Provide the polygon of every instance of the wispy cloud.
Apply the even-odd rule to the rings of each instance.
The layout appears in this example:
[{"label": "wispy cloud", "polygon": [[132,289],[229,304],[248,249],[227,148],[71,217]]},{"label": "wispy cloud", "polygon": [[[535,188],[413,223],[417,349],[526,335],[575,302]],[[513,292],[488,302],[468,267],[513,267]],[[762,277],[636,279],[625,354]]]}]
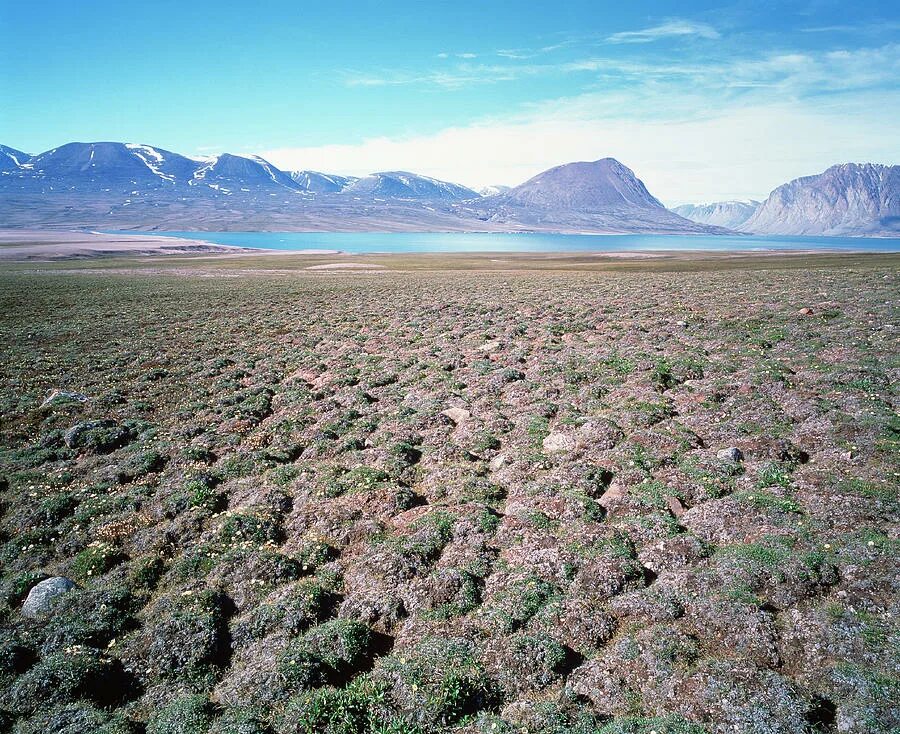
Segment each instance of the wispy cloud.
[{"label": "wispy cloud", "polygon": [[474,59],[478,57],[478,54],[469,52],[455,53],[442,52],[437,54],[437,58],[444,59],[454,58],[463,59]]},{"label": "wispy cloud", "polygon": [[645,85],[658,90],[660,84],[703,89],[715,100],[715,95],[753,89],[761,89],[793,95],[827,94],[833,91],[893,84],[900,74],[900,44],[889,44],[872,48],[840,49],[823,52],[775,51],[760,55],[739,55],[710,62],[683,56],[655,57],[651,59],[615,56],[596,56],[551,63],[519,63],[513,60],[495,64],[458,62],[450,67],[431,70],[385,70],[365,72],[346,71],[344,81],[348,86],[377,87],[410,85],[454,90],[476,85],[496,84],[530,78],[581,75],[583,86],[602,85],[605,89],[626,88],[638,93]]},{"label": "wispy cloud", "polygon": [[890,32],[900,30],[900,23],[896,22],[886,21],[879,23],[841,24],[822,26],[801,28],[800,31],[806,33],[824,33],[847,34],[872,34]]},{"label": "wispy cloud", "polygon": [[613,34],[605,39],[610,43],[646,43],[665,38],[678,37],[697,37],[707,39],[716,39],[720,38],[719,32],[709,24],[679,19],[674,19],[658,25],[634,31],[626,31]]}]

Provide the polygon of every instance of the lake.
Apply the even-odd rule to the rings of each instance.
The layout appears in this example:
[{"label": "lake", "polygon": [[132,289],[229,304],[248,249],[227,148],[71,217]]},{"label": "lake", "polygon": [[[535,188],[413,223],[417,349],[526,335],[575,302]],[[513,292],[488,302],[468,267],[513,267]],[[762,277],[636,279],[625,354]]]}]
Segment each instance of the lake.
[{"label": "lake", "polygon": [[253,248],[285,250],[322,250],[361,254],[366,253],[414,253],[503,252],[611,252],[644,251],[787,251],[792,250],[900,252],[900,238],[803,237],[795,236],[714,236],[646,235],[559,234],[547,233],[364,233],[297,232],[151,232],[118,231],[114,234],[142,234],[193,239],[217,244]]}]

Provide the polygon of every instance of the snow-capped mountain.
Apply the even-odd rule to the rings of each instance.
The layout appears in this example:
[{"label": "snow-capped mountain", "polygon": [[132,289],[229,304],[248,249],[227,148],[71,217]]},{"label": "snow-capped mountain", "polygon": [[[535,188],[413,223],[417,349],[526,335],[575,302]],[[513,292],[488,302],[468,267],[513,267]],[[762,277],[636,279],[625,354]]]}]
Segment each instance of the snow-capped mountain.
[{"label": "snow-capped mountain", "polygon": [[358,179],[354,177],[349,177],[306,170],[289,172],[290,177],[299,185],[301,190],[315,194],[330,194],[339,192]]},{"label": "snow-capped mountain", "polygon": [[25,184],[30,183],[46,191],[54,190],[105,191],[113,189],[142,189],[172,186],[180,180],[184,182],[189,178],[196,162],[172,152],[142,145],[107,142],[91,143],[70,143],[32,157],[22,179]]},{"label": "snow-capped mountain", "polygon": [[30,160],[31,156],[21,151],[0,144],[0,172],[9,172],[21,170],[26,163]]},{"label": "snow-capped mountain", "polygon": [[737,223],[757,202],[727,202],[668,211],[631,170],[613,158],[565,164],[545,171],[516,187],[489,187],[482,195],[460,185],[404,171],[377,172],[359,179],[312,171],[285,172],[259,156],[228,154],[201,158],[183,155],[154,146],[134,143],[70,143],[36,155],[0,145],[0,227],[80,227],[191,230],[202,229],[377,231],[532,231],[700,234],[726,234],[736,227],[745,232],[801,234],[895,234],[900,232],[900,167],[869,164],[846,164],[781,186],[742,223]]},{"label": "snow-capped mountain", "polygon": [[507,193],[512,187],[504,185],[490,185],[480,189],[478,193],[484,197],[497,195]]},{"label": "snow-capped mountain", "polygon": [[671,209],[677,214],[692,221],[734,229],[738,227],[750,218],[760,205],[760,201],[750,200],[748,201],[724,201],[707,204],[683,205]]},{"label": "snow-capped mountain", "polygon": [[410,200],[453,201],[479,198],[479,194],[473,190],[463,186],[403,171],[375,173],[358,179],[343,190],[347,194],[359,197],[388,198]]},{"label": "snow-capped mountain", "polygon": [[291,178],[266,161],[255,156],[224,155],[201,159],[192,158],[150,145],[112,142],[70,143],[21,161],[20,154],[12,149],[5,148],[2,158],[7,174],[0,182],[0,190],[45,193],[67,191],[78,193],[124,194],[138,196],[160,190],[174,194],[191,195],[203,194],[214,195],[236,191],[251,192],[269,189],[297,191],[299,187]]},{"label": "snow-capped mountain", "polygon": [[301,188],[290,176],[258,156],[244,156],[225,153],[211,158],[201,163],[200,167],[195,169],[192,179],[188,183],[193,186],[205,186],[232,191],[250,191],[264,189],[274,189],[280,193],[280,189],[286,189],[297,192]]},{"label": "snow-capped mountain", "polygon": [[776,188],[749,219],[739,227],[741,231],[763,234],[830,235],[900,234],[900,166],[848,163],[836,165],[817,175],[799,178]]}]

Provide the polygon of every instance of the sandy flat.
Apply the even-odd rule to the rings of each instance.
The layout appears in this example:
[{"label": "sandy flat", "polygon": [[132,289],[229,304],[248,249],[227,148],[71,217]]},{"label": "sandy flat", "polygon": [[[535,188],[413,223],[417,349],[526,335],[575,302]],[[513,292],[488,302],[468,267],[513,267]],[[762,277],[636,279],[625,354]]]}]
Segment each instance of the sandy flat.
[{"label": "sandy flat", "polygon": [[356,269],[361,269],[372,270],[381,269],[385,266],[380,265],[354,262],[348,262],[346,263],[329,263],[309,266],[304,269],[309,270],[333,270]]},{"label": "sandy flat", "polygon": [[136,255],[148,255],[190,253],[207,253],[236,254],[262,251],[214,244],[195,240],[149,235],[124,235],[79,231],[13,230],[0,230],[0,260],[48,260],[84,258],[125,254]]}]

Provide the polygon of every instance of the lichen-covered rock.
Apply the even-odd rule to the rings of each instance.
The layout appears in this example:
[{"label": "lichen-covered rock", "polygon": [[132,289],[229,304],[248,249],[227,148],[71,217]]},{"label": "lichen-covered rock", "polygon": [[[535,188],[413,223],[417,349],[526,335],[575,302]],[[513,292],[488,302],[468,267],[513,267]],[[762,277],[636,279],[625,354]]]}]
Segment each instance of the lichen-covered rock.
[{"label": "lichen-covered rock", "polygon": [[76,588],[76,583],[64,577],[52,577],[42,581],[31,588],[22,606],[21,612],[23,616],[34,618],[49,612],[54,599]]},{"label": "lichen-covered rock", "polygon": [[122,446],[134,438],[136,432],[133,426],[119,424],[110,418],[80,422],[65,431],[63,439],[67,447],[73,449],[89,449],[99,453],[106,453]]}]

